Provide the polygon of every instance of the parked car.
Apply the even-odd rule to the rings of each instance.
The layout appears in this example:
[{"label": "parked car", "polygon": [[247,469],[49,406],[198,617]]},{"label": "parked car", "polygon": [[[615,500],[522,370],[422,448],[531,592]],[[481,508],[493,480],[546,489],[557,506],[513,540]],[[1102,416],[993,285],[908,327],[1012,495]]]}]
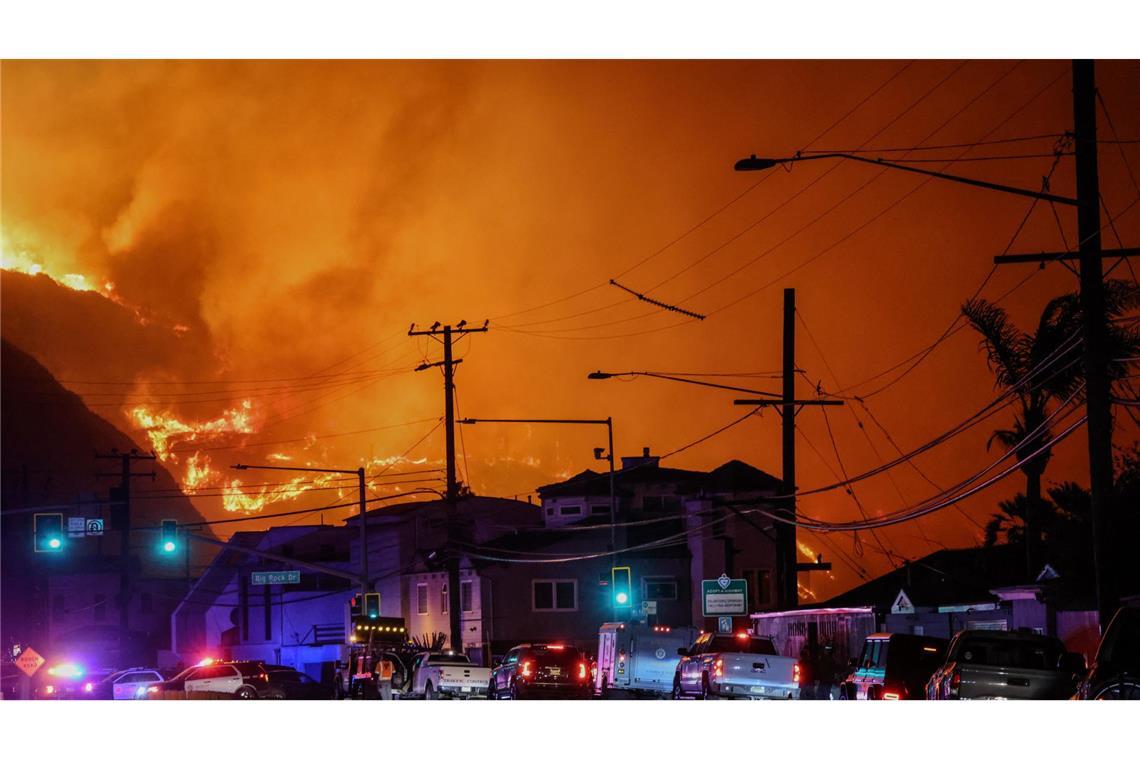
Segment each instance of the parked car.
[{"label": "parked car", "polygon": [[100,681],[111,673],[113,669],[105,668],[88,669],[76,662],[64,661],[41,668],[34,680],[34,698],[39,699],[66,700],[65,699],[84,699],[87,695],[86,684]]},{"label": "parked car", "polygon": [[723,698],[766,699],[793,699],[799,697],[800,665],[796,659],[779,655],[771,638],[753,636],[746,632],[734,634],[714,634],[710,632],[699,636],[691,648],[678,648],[680,659],[674,675],[672,694],[674,699],[689,697],[700,699]]},{"label": "parked car", "polygon": [[186,669],[168,681],[148,687],[148,691],[183,691],[188,692],[205,691],[231,694],[240,699],[257,699],[260,695],[259,688],[252,683],[258,683],[263,690],[268,686],[268,674],[258,663],[246,662],[220,662],[204,661],[203,663]]},{"label": "parked car", "polygon": [[878,699],[891,700],[924,699],[926,685],[932,675],[944,662],[948,641],[942,638],[896,633],[875,633],[867,637],[861,654],[854,664],[855,669],[840,686],[839,699],[851,700]]},{"label": "parked car", "polygon": [[945,664],[931,676],[925,693],[928,699],[1063,699],[1072,695],[1085,672],[1083,655],[1068,652],[1060,641],[1054,637],[1034,633],[979,630],[965,630],[956,634],[949,644]]},{"label": "parked car", "polygon": [[334,686],[320,683],[307,675],[294,669],[281,666],[268,666],[268,684],[261,692],[262,698],[271,699],[298,700],[330,700],[334,698],[335,692]]},{"label": "parked car", "polygon": [[525,644],[511,649],[504,658],[501,664],[491,671],[488,684],[488,698],[526,699],[548,697],[563,699],[583,699],[591,697],[593,688],[589,678],[589,665],[585,656],[576,647],[553,644]]},{"label": "parked car", "polygon": [[491,669],[473,664],[467,655],[451,652],[421,652],[412,659],[411,674],[407,694],[431,700],[443,697],[464,699],[473,698],[486,698],[491,676]]},{"label": "parked car", "polygon": [[124,700],[146,698],[147,688],[165,680],[157,670],[136,667],[117,671],[99,680],[90,679],[85,682],[83,688],[85,699]]},{"label": "parked car", "polygon": [[1077,698],[1085,700],[1140,699],[1140,606],[1127,606],[1118,610],[1105,630],[1091,668],[1077,690]]},{"label": "parked car", "polygon": [[597,694],[604,697],[612,690],[654,695],[670,695],[679,658],[677,649],[691,647],[698,634],[697,629],[687,626],[675,628],[669,626],[632,622],[604,623],[600,628],[596,668],[591,677]]}]

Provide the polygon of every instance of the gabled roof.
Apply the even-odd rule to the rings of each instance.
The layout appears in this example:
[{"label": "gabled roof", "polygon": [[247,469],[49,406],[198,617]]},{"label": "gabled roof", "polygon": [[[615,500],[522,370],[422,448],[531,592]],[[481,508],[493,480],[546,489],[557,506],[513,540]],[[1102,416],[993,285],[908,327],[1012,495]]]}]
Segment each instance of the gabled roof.
[{"label": "gabled roof", "polygon": [[941,550],[914,561],[819,604],[804,607],[846,607],[869,606],[888,612],[902,590],[915,607],[926,607],[997,600],[990,590],[1025,583],[1027,579],[1024,548],[1017,545],[998,545],[991,547]]},{"label": "gabled roof", "polygon": [[[633,487],[646,484],[674,484],[679,493],[693,494],[703,492],[709,494],[722,494],[761,491],[777,491],[782,483],[779,479],[740,460],[732,460],[708,472],[662,467],[655,464],[628,467],[615,472],[615,490],[619,496],[631,495]],[[609,495],[609,472],[597,472],[587,469],[566,480],[541,486],[536,490],[542,498],[578,496]]]}]

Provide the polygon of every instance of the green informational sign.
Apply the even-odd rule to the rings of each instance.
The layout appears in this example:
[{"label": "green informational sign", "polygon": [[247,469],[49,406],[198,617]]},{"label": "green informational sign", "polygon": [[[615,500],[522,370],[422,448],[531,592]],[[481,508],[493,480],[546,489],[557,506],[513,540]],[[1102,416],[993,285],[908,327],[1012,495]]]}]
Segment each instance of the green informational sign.
[{"label": "green informational sign", "polygon": [[262,585],[299,584],[301,580],[301,574],[299,570],[290,570],[286,571],[251,572],[251,585]]},{"label": "green informational sign", "polygon": [[743,579],[731,579],[723,574],[717,579],[711,580],[702,580],[702,597],[703,615],[707,617],[734,616],[748,614],[747,603],[747,581]]}]

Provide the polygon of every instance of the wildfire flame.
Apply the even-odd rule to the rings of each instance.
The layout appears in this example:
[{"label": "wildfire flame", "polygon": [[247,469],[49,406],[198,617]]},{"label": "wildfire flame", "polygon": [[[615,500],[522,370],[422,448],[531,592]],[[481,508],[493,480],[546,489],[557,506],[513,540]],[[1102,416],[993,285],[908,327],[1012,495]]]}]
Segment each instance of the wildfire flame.
[{"label": "wildfire flame", "polygon": [[196,452],[188,458],[182,485],[184,494],[192,495],[201,488],[211,485],[216,479],[219,473],[210,466],[210,457],[200,452]]},{"label": "wildfire flame", "polygon": [[249,434],[255,432],[253,408],[250,400],[245,399],[237,407],[225,411],[218,418],[204,422],[184,422],[172,414],[153,411],[145,406],[137,406],[127,413],[136,426],[146,432],[156,456],[162,461],[172,459],[177,462],[177,457],[172,451],[172,445],[179,443],[192,443],[212,440],[236,434]]},{"label": "wildfire flame", "polygon": [[46,263],[38,257],[26,251],[13,251],[4,246],[0,251],[0,268],[33,276],[42,275],[47,277],[59,284],[74,290],[84,292],[89,291],[100,292],[110,299],[114,288],[113,283],[109,282],[104,283],[101,289],[95,286],[86,275],[73,272],[60,271],[56,268]]}]

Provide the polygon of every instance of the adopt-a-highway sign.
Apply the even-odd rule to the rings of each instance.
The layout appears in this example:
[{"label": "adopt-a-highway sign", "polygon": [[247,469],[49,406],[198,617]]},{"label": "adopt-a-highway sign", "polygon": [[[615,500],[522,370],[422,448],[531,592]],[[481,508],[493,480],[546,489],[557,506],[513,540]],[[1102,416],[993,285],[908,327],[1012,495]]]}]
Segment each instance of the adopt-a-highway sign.
[{"label": "adopt-a-highway sign", "polygon": [[747,605],[747,579],[731,579],[723,574],[719,578],[710,580],[702,580],[702,594],[703,616],[710,617],[744,615],[748,614]]}]

